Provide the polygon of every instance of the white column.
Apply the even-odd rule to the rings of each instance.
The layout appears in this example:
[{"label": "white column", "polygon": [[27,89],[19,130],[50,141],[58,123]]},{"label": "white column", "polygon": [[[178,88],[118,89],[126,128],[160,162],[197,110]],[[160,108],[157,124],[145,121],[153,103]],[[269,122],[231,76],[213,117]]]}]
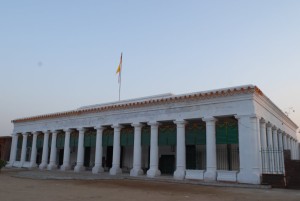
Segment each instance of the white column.
[{"label": "white column", "polygon": [[268,155],[269,159],[268,163],[269,161],[270,172],[274,172],[274,162],[273,147],[273,143],[272,130],[272,126],[269,122],[267,125],[267,130],[268,146]]},{"label": "white column", "polygon": [[142,149],[141,142],[141,136],[142,124],[139,123],[135,123],[131,125],[134,127],[134,145],[133,162],[133,167],[130,172],[130,176],[136,176],[141,175],[143,174],[143,170],[141,168]]},{"label": "white column", "polygon": [[217,167],[216,152],[216,122],[217,120],[213,117],[208,117],[203,119],[206,123],[206,156],[207,160],[206,167],[207,165],[206,170],[204,174],[204,179],[207,180],[213,181],[216,180],[217,175],[216,174]]},{"label": "white column", "polygon": [[269,167],[268,160],[269,162],[269,157],[267,149],[267,142],[266,125],[266,121],[263,119],[261,119],[260,124],[260,131],[261,141],[262,161],[263,172],[269,172]]},{"label": "white column", "polygon": [[52,170],[57,168],[56,159],[57,152],[56,143],[57,135],[57,131],[53,131],[52,134],[51,146],[50,159],[49,163],[47,167],[48,170]]},{"label": "white column", "polygon": [[297,155],[296,153],[296,159],[299,160],[300,158],[298,157],[300,157],[299,153],[300,155],[299,150],[299,144],[297,140],[296,142],[296,151]]},{"label": "white column", "polygon": [[277,134],[278,132],[278,146],[279,150],[283,150],[283,134],[281,130],[278,130]]},{"label": "white column", "polygon": [[69,170],[71,168],[70,165],[70,135],[72,131],[72,129],[66,129],[65,131],[64,129],[65,135],[64,148],[63,165],[62,164],[61,169],[62,171]]},{"label": "white column", "polygon": [[39,133],[38,132],[34,132],[33,134],[32,147],[31,155],[30,160],[30,168],[38,167],[37,166],[36,162],[37,152],[36,144],[37,140],[37,137]]},{"label": "white column", "polygon": [[291,138],[291,151],[292,159],[295,160],[295,143],[293,142],[295,142],[293,138]]},{"label": "white column", "polygon": [[186,157],[185,138],[185,127],[186,121],[180,120],[178,121],[174,121],[174,122],[177,126],[177,133],[176,152],[176,170],[174,173],[174,179],[181,180],[185,178],[186,166]]},{"label": "white column", "polygon": [[26,158],[27,142],[28,134],[26,133],[22,133],[23,137],[22,146],[21,156],[20,165],[19,167],[22,167],[24,165]]},{"label": "white column", "polygon": [[110,170],[110,175],[115,175],[120,174],[122,173],[122,169],[120,167],[120,156],[121,152],[120,139],[120,134],[122,126],[118,125],[111,126],[114,128],[114,134],[113,151],[113,155],[112,168]]},{"label": "white column", "polygon": [[41,169],[43,169],[47,167],[48,162],[48,158],[49,146],[48,148],[49,134],[51,132],[47,131],[42,132],[44,133],[43,149],[42,156],[42,161],[39,167]]},{"label": "white column", "polygon": [[78,140],[78,145],[77,156],[77,160],[76,165],[74,169],[75,172],[79,172],[85,170],[84,165],[84,138],[85,130],[87,129],[83,128],[79,128],[81,129],[78,129],[79,133]]},{"label": "white column", "polygon": [[151,126],[151,130],[150,147],[150,168],[147,172],[147,177],[151,177],[152,178],[158,176],[162,175],[161,174],[160,170],[158,168],[158,133],[158,129],[159,123],[157,122],[150,122],[147,124]]},{"label": "white column", "polygon": [[272,134],[273,136],[273,147],[274,163],[274,167],[275,173],[278,173],[279,171],[279,162],[278,147],[278,138],[277,129],[274,125]]},{"label": "white column", "polygon": [[12,133],[12,141],[10,153],[10,157],[9,164],[8,163],[7,167],[12,167],[16,159],[17,148],[18,138],[18,134],[16,133]]},{"label": "white column", "polygon": [[279,169],[280,173],[284,173],[285,169],[284,164],[284,160],[283,145],[283,134],[282,130],[279,129],[277,132],[278,134],[278,148],[279,164]]},{"label": "white column", "polygon": [[101,127],[95,127],[96,131],[97,129],[96,141],[95,158],[95,165],[92,170],[93,173],[96,174],[102,172],[104,172],[104,170],[102,166],[102,153],[103,149],[102,144],[102,137],[104,128],[100,126]]},{"label": "white column", "polygon": [[240,169],[240,170],[237,176],[237,181],[240,183],[246,183],[259,184],[261,183],[260,178],[261,171],[260,164],[260,160],[259,145],[260,137],[259,118],[254,114],[252,115],[247,115],[235,116],[238,120],[239,145]]}]

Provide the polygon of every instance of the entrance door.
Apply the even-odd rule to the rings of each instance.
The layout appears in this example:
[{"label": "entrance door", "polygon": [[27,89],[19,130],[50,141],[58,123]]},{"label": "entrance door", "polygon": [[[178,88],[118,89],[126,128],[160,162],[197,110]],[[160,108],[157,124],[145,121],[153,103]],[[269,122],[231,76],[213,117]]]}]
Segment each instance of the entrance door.
[{"label": "entrance door", "polygon": [[159,168],[162,174],[173,174],[175,169],[175,156],[173,155],[162,155],[159,160]]},{"label": "entrance door", "polygon": [[84,165],[85,167],[89,167],[90,165],[90,156],[91,148],[89,147],[85,147],[84,158]]},{"label": "entrance door", "polygon": [[106,162],[106,167],[111,168],[112,167],[112,163],[113,151],[113,146],[107,146]]}]

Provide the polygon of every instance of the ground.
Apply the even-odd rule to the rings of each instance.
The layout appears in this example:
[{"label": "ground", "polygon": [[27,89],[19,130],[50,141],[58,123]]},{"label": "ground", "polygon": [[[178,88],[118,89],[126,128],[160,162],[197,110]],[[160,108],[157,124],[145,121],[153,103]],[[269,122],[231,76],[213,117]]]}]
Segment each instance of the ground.
[{"label": "ground", "polygon": [[226,201],[233,200],[237,201],[258,200],[282,201],[295,200],[300,201],[300,190],[274,189],[241,188],[237,187],[225,187],[207,186],[191,184],[186,184],[138,180],[119,179],[75,180],[65,180],[37,179],[23,178],[19,177],[21,170],[9,169],[4,169],[0,174],[0,201],[33,201],[37,200],[48,201],[97,201],[101,200],[110,201],[118,200],[127,201],[151,201],[155,200],[174,201],[180,201],[184,200],[191,201],[197,200],[214,201]]}]

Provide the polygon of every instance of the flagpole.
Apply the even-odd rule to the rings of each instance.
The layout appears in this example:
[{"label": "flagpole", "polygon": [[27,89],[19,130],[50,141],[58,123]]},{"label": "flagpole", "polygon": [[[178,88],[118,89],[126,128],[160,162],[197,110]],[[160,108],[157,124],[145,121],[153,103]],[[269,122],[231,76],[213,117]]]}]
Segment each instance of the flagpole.
[{"label": "flagpole", "polygon": [[119,101],[120,101],[121,87],[121,72],[120,70],[119,79]]}]

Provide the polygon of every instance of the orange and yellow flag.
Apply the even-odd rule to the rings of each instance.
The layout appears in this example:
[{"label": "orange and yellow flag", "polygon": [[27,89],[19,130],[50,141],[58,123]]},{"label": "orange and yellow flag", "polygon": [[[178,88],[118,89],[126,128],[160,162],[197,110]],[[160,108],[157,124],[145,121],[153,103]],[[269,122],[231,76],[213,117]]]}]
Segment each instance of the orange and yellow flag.
[{"label": "orange and yellow flag", "polygon": [[122,65],[122,54],[121,52],[121,56],[119,65],[117,69],[116,74],[120,73],[119,74],[121,73]]}]

